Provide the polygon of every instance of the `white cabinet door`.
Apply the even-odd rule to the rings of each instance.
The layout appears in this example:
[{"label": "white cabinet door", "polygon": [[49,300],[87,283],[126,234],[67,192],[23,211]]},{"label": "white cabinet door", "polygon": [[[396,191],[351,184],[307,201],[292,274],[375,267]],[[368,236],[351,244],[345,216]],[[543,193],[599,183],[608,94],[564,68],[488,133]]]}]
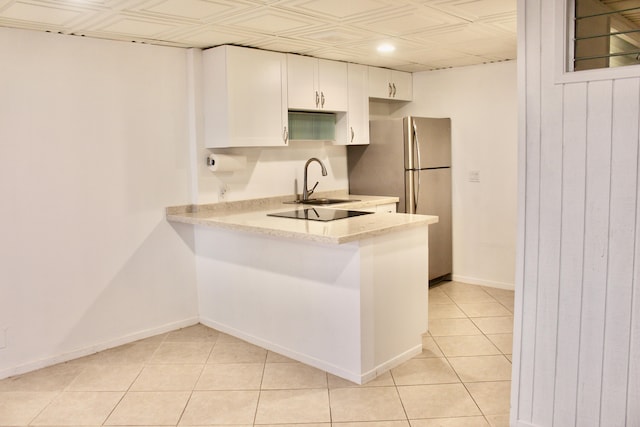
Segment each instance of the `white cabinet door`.
[{"label": "white cabinet door", "polygon": [[345,143],[351,145],[362,145],[369,144],[369,108],[368,85],[368,66],[349,63],[348,67],[348,130],[346,140],[340,141],[336,141],[337,144]]},{"label": "white cabinet door", "polygon": [[347,64],[343,62],[324,60],[318,60],[318,87],[320,94],[320,109],[330,111],[347,111],[348,107],[348,75]]},{"label": "white cabinet door", "polygon": [[392,88],[390,80],[391,79],[390,70],[376,67],[368,67],[369,91],[369,97],[373,98],[390,99],[392,95]]},{"label": "white cabinet door", "polygon": [[412,92],[412,75],[411,73],[392,70],[391,73],[391,79],[393,90],[393,99],[407,101],[411,101],[413,93]]},{"label": "white cabinet door", "polygon": [[316,58],[301,56],[302,55],[287,54],[288,103],[289,109],[308,110],[314,110],[318,108],[320,99],[320,95],[317,91],[316,85],[318,68]]},{"label": "white cabinet door", "polygon": [[369,97],[374,98],[386,99],[404,101],[412,101],[412,77],[411,73],[397,71],[376,67],[369,67]]},{"label": "white cabinet door", "polygon": [[347,64],[343,62],[324,60],[292,54],[287,54],[288,76],[288,108],[292,110],[331,111],[346,111],[348,106],[347,93]]},{"label": "white cabinet door", "polygon": [[287,144],[287,69],[286,54],[232,46],[221,46],[203,51],[204,126],[205,146],[209,148],[227,147],[282,146]]}]

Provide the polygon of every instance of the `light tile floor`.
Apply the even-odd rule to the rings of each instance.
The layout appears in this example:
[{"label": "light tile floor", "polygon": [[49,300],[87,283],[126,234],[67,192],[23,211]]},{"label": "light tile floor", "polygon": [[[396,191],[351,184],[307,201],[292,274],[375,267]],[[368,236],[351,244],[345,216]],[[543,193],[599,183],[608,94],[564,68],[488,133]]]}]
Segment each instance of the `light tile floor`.
[{"label": "light tile floor", "polygon": [[430,331],[423,337],[424,349],[422,354],[364,385],[360,386],[206,327],[198,325],[125,345],[66,363],[0,381],[0,426],[235,426],[376,427],[468,427],[508,426],[511,367],[513,292],[452,282],[447,282],[431,288],[429,294]]}]

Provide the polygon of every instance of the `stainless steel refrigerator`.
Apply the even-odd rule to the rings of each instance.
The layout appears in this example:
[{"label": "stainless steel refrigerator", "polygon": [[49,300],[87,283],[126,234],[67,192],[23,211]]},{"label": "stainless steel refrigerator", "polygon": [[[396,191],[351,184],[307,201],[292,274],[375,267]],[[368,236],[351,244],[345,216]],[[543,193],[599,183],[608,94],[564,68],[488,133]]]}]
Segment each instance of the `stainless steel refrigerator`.
[{"label": "stainless steel refrigerator", "polygon": [[434,215],[439,216],[439,223],[429,226],[429,280],[449,279],[452,272],[452,224],[451,149],[451,120],[447,118],[406,117],[399,119],[370,120],[370,144],[363,146],[348,146],[349,194],[396,196],[400,198],[398,212]]}]

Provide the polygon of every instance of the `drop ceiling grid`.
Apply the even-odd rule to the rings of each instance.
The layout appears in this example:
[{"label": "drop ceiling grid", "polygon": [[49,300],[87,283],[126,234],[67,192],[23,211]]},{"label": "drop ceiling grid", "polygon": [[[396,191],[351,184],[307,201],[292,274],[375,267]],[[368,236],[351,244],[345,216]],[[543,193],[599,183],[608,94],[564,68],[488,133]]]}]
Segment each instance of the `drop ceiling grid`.
[{"label": "drop ceiling grid", "polygon": [[32,25],[40,24],[54,28],[66,28],[74,22],[82,18],[85,14],[94,12],[94,9],[90,9],[85,7],[75,7],[72,5],[62,5],[49,2],[19,1],[6,1],[0,4],[0,17],[7,20]]},{"label": "drop ceiling grid", "polygon": [[281,0],[273,4],[274,8],[310,16],[323,20],[338,21],[343,23],[359,19],[366,16],[386,14],[404,8],[411,3],[406,0],[364,0],[356,1],[334,0]]},{"label": "drop ceiling grid", "polygon": [[250,9],[255,4],[238,1],[234,2],[224,1],[186,0],[147,0],[136,7],[130,7],[128,9],[172,19],[186,19],[192,22],[214,21],[217,19]]},{"label": "drop ceiling grid", "polygon": [[[328,59],[343,60],[410,71],[465,65],[515,58],[516,0],[319,0],[13,0],[0,0],[0,26],[25,28],[119,40],[134,41],[182,47],[207,47],[229,43],[280,51],[306,54]],[[380,56],[374,49],[381,41],[390,41],[398,47],[395,53]],[[442,55],[442,50],[449,50],[449,55]],[[430,58],[429,53],[439,53]]]},{"label": "drop ceiling grid", "polygon": [[334,25],[328,24],[319,28],[314,28],[299,32],[293,35],[296,39],[306,40],[327,47],[333,47],[346,48],[349,44],[360,43],[367,40],[377,40],[382,37],[375,32],[364,30],[342,25]]},{"label": "drop ceiling grid", "polygon": [[427,30],[447,27],[452,25],[463,24],[467,22],[459,19],[448,14],[437,12],[428,13],[424,8],[416,8],[385,15],[380,15],[364,20],[355,21],[350,23],[355,27],[378,32],[394,37],[400,37],[419,32],[423,32]]},{"label": "drop ceiling grid", "polygon": [[454,15],[471,22],[494,15],[504,13],[516,11],[516,2],[500,0],[423,0],[423,4],[429,7]]}]

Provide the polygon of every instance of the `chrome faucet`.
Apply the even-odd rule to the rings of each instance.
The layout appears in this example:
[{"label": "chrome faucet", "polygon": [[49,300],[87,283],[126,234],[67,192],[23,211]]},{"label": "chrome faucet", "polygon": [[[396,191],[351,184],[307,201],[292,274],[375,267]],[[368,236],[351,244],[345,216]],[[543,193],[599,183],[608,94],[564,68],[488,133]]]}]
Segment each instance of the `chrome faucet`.
[{"label": "chrome faucet", "polygon": [[308,200],[310,195],[313,193],[319,182],[316,182],[312,189],[308,191],[307,178],[307,173],[309,164],[314,161],[319,163],[322,169],[322,176],[327,176],[327,171],[325,165],[317,158],[313,157],[308,160],[305,165],[304,170],[303,194],[302,199],[304,201]]}]

